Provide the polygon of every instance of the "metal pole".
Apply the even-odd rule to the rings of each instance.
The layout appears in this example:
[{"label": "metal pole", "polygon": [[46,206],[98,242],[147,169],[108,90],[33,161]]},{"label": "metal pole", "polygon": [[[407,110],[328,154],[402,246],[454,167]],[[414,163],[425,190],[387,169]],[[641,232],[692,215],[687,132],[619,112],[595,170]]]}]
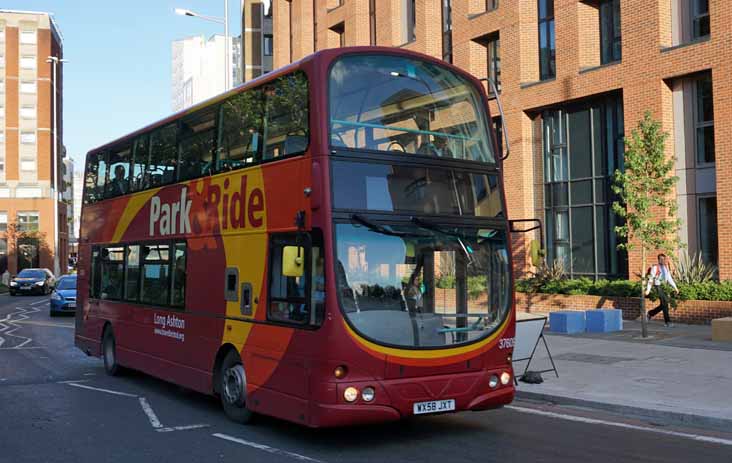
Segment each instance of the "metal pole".
[{"label": "metal pole", "polygon": [[58,57],[51,57],[51,63],[53,67],[52,75],[53,81],[53,171],[52,196],[53,201],[54,221],[54,275],[58,276],[60,272],[59,252],[58,193],[58,165],[57,152],[58,148],[57,133],[57,116],[58,112],[57,105],[57,69]]},{"label": "metal pole", "polygon": [[229,12],[229,5],[228,0],[225,0],[224,25],[225,33],[224,31],[225,41],[225,91],[228,91],[230,87],[229,84],[231,76],[230,69],[229,30],[229,22],[228,18]]}]

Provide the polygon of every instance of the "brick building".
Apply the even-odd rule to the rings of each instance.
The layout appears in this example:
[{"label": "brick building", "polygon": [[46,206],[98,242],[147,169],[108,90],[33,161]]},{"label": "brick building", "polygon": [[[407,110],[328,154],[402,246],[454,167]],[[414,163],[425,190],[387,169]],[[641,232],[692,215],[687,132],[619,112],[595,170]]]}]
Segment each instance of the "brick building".
[{"label": "brick building", "polygon": [[[51,189],[53,178],[53,154],[54,132],[57,128],[58,172],[62,172],[63,141],[62,132],[62,64],[57,66],[57,107],[54,109],[52,64],[47,62],[50,56],[62,59],[62,39],[52,17],[46,13],[0,10],[0,274],[7,269],[13,275],[21,268],[38,267],[54,268],[54,208]],[[60,265],[64,270],[68,245],[66,207],[59,203],[58,212]],[[57,112],[58,128],[54,127],[53,111]]]},{"label": "brick building", "polygon": [[[447,60],[480,78],[489,76],[498,81],[512,152],[504,167],[510,218],[540,218],[546,223],[546,244],[550,258],[564,259],[574,276],[632,276],[639,266],[639,255],[617,253],[610,185],[612,172],[623,163],[623,136],[628,136],[648,109],[670,135],[667,152],[677,157],[679,215],[684,224],[680,234],[690,253],[701,252],[706,260],[719,265],[721,279],[732,279],[732,232],[725,232],[732,223],[732,182],[717,165],[732,166],[732,119],[726,117],[732,98],[732,3],[715,0],[274,0],[275,68],[323,48],[374,44],[407,48]],[[490,107],[493,115],[498,114],[493,100]],[[516,258],[526,257],[519,246]]]}]

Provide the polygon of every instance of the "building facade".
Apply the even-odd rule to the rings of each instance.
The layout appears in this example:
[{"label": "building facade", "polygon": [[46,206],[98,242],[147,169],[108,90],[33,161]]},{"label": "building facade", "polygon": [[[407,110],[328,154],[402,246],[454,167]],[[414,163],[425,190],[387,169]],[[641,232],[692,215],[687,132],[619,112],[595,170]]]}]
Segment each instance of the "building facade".
[{"label": "building facade", "polygon": [[[225,72],[224,68],[226,40],[223,35],[214,35],[207,39],[203,36],[196,36],[174,41],[172,45],[172,111],[178,111],[210,98],[225,91]],[[229,56],[232,61],[230,82],[235,84],[240,81],[241,71],[238,63],[242,62],[238,57],[240,53],[239,38],[229,38],[228,43],[230,50]]]},{"label": "building facade", "polygon": [[[732,3],[716,0],[273,0],[275,48],[274,64],[277,68],[323,48],[364,45],[394,46],[417,51],[451,62],[479,78],[490,77],[497,83],[506,114],[506,127],[493,117],[498,130],[507,132],[512,150],[504,165],[510,219],[540,218],[545,226],[544,241],[550,258],[563,261],[573,276],[622,277],[635,274],[640,266],[639,250],[627,255],[617,250],[618,239],[613,228],[618,220],[612,212],[612,173],[623,166],[624,141],[648,110],[668,134],[667,154],[676,157],[678,212],[683,224],[679,237],[691,254],[701,253],[704,259],[719,266],[719,278],[732,280],[732,234],[725,232],[732,219],[732,180],[727,177],[732,165],[732,119],[726,117],[732,96]],[[516,235],[515,250],[519,268],[527,268],[524,237]],[[494,99],[489,105],[493,116],[498,114]]]},{"label": "building facade", "polygon": [[[62,106],[63,100],[63,65],[59,62],[54,82],[53,64],[48,62],[49,57],[63,58],[63,47],[61,35],[51,16],[46,13],[0,10],[0,274],[7,269],[12,275],[26,267],[44,267],[54,270],[54,201],[52,191],[53,177],[54,139],[56,144],[58,167],[56,172],[62,173],[63,143]],[[66,207],[58,202],[58,255],[61,269],[65,269],[68,245]],[[53,92],[56,88],[55,108]]]},{"label": "building facade", "polygon": [[271,71],[273,67],[274,39],[273,32],[272,5],[270,1],[254,0],[241,0],[242,42],[241,66],[243,74],[243,83]]}]

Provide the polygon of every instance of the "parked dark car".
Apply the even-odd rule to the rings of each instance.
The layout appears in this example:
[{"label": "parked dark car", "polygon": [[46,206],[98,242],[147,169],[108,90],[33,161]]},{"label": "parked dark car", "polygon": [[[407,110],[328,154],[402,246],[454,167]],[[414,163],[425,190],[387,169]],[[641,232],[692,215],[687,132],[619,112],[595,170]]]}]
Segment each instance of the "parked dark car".
[{"label": "parked dark car", "polygon": [[55,278],[52,272],[48,269],[32,268],[22,270],[22,271],[10,281],[9,290],[10,295],[14,296],[18,294],[49,294],[53,289],[55,285]]},{"label": "parked dark car", "polygon": [[56,282],[55,289],[50,300],[50,315],[53,316],[63,313],[75,313],[76,307],[76,299],[77,277],[76,275],[67,275],[59,278]]}]

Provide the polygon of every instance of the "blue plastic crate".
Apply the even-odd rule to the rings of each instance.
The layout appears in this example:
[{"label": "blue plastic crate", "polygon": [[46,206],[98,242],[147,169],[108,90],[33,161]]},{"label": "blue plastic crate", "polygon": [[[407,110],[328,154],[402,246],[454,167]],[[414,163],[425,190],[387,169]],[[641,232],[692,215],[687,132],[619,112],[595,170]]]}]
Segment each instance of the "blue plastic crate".
[{"label": "blue plastic crate", "polygon": [[622,310],[616,309],[598,309],[586,311],[586,332],[601,333],[613,332],[622,330]]},{"label": "blue plastic crate", "polygon": [[549,313],[549,323],[551,332],[570,334],[577,333],[581,333],[585,331],[586,323],[584,311],[558,311]]}]

